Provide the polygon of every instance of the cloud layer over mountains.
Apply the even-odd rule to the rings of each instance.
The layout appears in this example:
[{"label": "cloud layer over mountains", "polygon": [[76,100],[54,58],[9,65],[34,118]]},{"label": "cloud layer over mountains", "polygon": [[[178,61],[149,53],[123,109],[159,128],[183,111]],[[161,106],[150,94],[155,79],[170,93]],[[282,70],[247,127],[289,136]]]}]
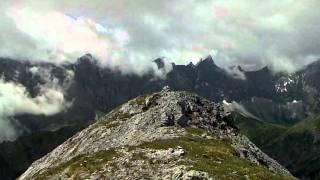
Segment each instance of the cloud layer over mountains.
[{"label": "cloud layer over mountains", "polygon": [[1,88],[0,97],[0,142],[6,140],[12,140],[18,136],[22,132],[19,126],[18,122],[15,121],[13,117],[17,115],[25,114],[44,115],[52,115],[62,111],[72,104],[66,102],[64,97],[63,90],[59,86],[55,80],[47,84],[40,86],[40,91],[39,95],[35,97],[31,97],[25,87],[20,84],[12,82],[6,82],[2,79],[0,79],[0,90]]},{"label": "cloud layer over mountains", "polygon": [[249,1],[245,0],[183,0],[161,1],[139,0],[135,1],[127,0],[72,0],[68,1],[58,0],[47,0],[43,1],[29,0],[12,0],[8,1],[1,1],[0,9],[1,15],[0,55],[16,58],[59,63],[68,62],[74,62],[76,58],[86,53],[91,53],[99,59],[101,64],[127,72],[143,73],[152,68],[151,60],[160,57],[164,57],[171,61],[181,64],[198,61],[202,57],[212,54],[216,54],[216,62],[220,65],[226,67],[230,65],[239,64],[247,68],[256,68],[267,65],[276,70],[293,71],[305,64],[318,58],[320,45],[319,27],[320,13],[317,8],[320,4],[317,0],[300,1],[296,0],[270,1],[263,2],[256,0]]}]

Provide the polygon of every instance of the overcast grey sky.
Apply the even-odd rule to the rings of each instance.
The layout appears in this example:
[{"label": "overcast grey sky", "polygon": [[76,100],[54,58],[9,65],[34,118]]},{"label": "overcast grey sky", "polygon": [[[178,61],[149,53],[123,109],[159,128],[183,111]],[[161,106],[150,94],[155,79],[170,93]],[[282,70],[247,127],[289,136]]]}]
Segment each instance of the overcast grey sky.
[{"label": "overcast grey sky", "polygon": [[[320,46],[320,19],[320,0],[270,0],[266,1],[256,0],[0,0],[0,57],[9,57],[14,59],[38,62],[44,61],[58,64],[75,62],[77,58],[87,53],[94,55],[98,60],[101,66],[120,69],[123,73],[133,73],[142,74],[152,69],[159,76],[163,76],[166,72],[159,71],[151,61],[162,56],[169,63],[186,64],[191,61],[195,63],[208,55],[212,55],[217,64],[223,67],[228,67],[232,65],[240,65],[248,69],[256,69],[267,65],[275,71],[294,71],[308,63],[319,58]],[[50,115],[60,112],[72,104],[64,99],[64,86],[57,83],[47,69],[39,69],[34,67],[29,70],[33,73],[39,73],[46,83],[40,87],[41,91],[39,95],[32,98],[21,84],[10,82],[6,82],[0,77],[0,141],[15,139],[21,131],[13,125],[15,115],[24,113]],[[70,72],[70,82],[74,73]],[[168,71],[171,66],[166,66]]]},{"label": "overcast grey sky", "polygon": [[92,53],[103,66],[118,67],[124,72],[131,72],[142,73],[152,68],[150,61],[158,57],[164,57],[168,60],[181,64],[185,64],[191,61],[196,62],[201,58],[211,54],[215,55],[216,64],[226,67],[232,65],[239,64],[247,68],[257,68],[267,65],[277,71],[282,70],[293,71],[307,63],[318,58],[320,53],[320,13],[318,9],[320,1],[316,0],[271,0],[265,1],[255,0],[102,0],[6,0],[0,2],[0,42],[0,56],[8,56],[13,58],[28,59],[35,61],[46,61],[58,63],[67,62],[73,62],[84,53]]}]

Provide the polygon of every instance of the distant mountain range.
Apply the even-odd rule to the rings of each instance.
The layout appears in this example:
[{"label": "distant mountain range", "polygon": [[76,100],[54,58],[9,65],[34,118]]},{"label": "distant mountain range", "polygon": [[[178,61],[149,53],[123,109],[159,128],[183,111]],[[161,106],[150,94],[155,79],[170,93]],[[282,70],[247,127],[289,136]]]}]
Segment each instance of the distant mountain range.
[{"label": "distant mountain range", "polygon": [[[63,128],[75,129],[73,132],[93,123],[97,118],[123,103],[139,95],[158,91],[168,85],[174,90],[180,90],[191,91],[216,102],[226,101],[232,104],[233,101],[248,111],[257,120],[288,127],[320,112],[320,79],[320,61],[315,62],[292,74],[280,73],[274,73],[266,67],[256,71],[245,71],[241,67],[235,66],[237,72],[242,74],[243,78],[235,78],[232,74],[217,66],[211,57],[201,60],[198,64],[178,65],[173,64],[173,70],[167,74],[165,79],[154,77],[151,72],[141,76],[132,74],[124,75],[118,71],[100,67],[94,58],[89,55],[84,55],[74,64],[58,66],[46,63],[33,64],[26,61],[17,61],[4,58],[0,60],[0,72],[6,81],[17,82],[25,86],[31,96],[36,96],[39,92],[37,84],[45,83],[39,75],[33,75],[30,69],[34,67],[45,69],[62,84],[66,81],[68,71],[74,71],[73,81],[66,91],[66,99],[73,102],[72,106],[64,112],[50,116],[24,114],[14,117],[17,121],[19,126],[25,130],[22,137],[11,143],[4,143],[0,145],[5,148],[15,148],[24,136],[40,148],[46,151],[35,151],[30,147],[22,151],[30,152],[33,156],[27,155],[23,158],[15,159],[15,155],[9,156],[0,152],[0,167],[5,166],[8,170],[1,172],[3,177],[15,177],[24,171],[32,161],[44,155],[74,133],[59,134],[59,142],[50,142],[48,136],[47,145],[31,141],[40,133],[58,133]],[[163,62],[160,58],[154,61],[159,69],[163,68]],[[22,165],[18,169],[16,164]],[[240,109],[236,109],[239,114]]]}]

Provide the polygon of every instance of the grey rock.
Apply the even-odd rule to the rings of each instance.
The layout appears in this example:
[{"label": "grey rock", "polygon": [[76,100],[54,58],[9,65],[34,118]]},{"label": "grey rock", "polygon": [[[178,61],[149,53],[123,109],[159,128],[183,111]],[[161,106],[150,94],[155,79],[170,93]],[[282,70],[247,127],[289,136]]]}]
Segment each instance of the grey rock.
[{"label": "grey rock", "polygon": [[192,170],[191,170],[187,172],[182,176],[182,178],[180,179],[185,180],[209,180],[213,179],[208,175],[208,173],[198,171]]},{"label": "grey rock", "polygon": [[[209,133],[217,137],[230,139],[235,150],[239,156],[252,162],[258,165],[264,166],[272,170],[286,175],[291,176],[290,172],[265,154],[244,136],[240,134],[238,129],[234,126],[232,116],[225,110],[221,104],[214,103],[189,92],[175,92],[167,90],[147,96],[141,96],[130,101],[101,118],[98,122],[90,126],[72,137],[42,158],[34,162],[24,174],[19,177],[20,180],[27,179],[32,179],[36,174],[40,174],[48,169],[69,161],[73,158],[82,155],[90,154],[101,151],[114,149],[122,155],[113,158],[112,162],[116,167],[116,173],[112,175],[114,179],[143,179],[147,177],[151,179],[210,179],[209,175],[204,172],[188,170],[188,166],[184,165],[179,165],[179,161],[183,159],[186,153],[182,147],[178,147],[161,150],[157,149],[142,148],[138,148],[131,150],[127,147],[137,147],[146,142],[153,142],[157,140],[170,139],[186,136],[187,133],[185,127],[195,127],[206,130]],[[106,177],[111,176],[110,173],[115,171],[112,167],[107,164],[96,174],[86,174],[90,172],[82,173],[82,177],[91,177],[95,179],[102,177]],[[51,179],[65,179],[66,174],[62,173],[51,177]],[[213,138],[213,137],[205,135],[204,138]],[[134,166],[129,164],[134,162]]]}]

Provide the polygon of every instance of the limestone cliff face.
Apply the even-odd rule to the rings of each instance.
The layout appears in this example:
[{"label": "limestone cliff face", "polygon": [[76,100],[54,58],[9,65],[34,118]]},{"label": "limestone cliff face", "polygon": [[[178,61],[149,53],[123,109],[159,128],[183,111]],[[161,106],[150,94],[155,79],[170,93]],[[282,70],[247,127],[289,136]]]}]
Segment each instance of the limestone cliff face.
[{"label": "limestone cliff face", "polygon": [[238,129],[234,126],[232,115],[224,110],[223,106],[209,101],[190,92],[175,92],[165,89],[158,93],[138,97],[117,108],[86,129],[80,132],[42,158],[32,164],[29,168],[19,179],[122,179],[190,179],[194,178],[207,179],[238,179],[242,178],[273,179],[294,179],[288,171],[275,161],[267,156],[244,136],[238,133]]}]

